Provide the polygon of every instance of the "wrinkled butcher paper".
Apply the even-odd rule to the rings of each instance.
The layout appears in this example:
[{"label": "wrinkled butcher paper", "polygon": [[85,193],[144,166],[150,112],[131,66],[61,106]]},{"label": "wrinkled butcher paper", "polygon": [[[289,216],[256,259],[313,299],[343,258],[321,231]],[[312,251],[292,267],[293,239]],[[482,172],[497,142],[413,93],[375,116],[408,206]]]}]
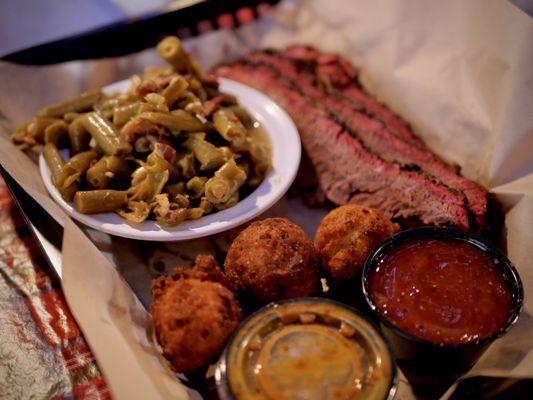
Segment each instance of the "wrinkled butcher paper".
[{"label": "wrinkled butcher paper", "polygon": [[[320,0],[316,1],[282,1],[270,16],[234,31],[216,31],[187,41],[186,45],[206,68],[261,47],[281,48],[294,43],[309,43],[324,51],[341,53],[361,69],[361,81],[369,90],[412,124],[415,130],[442,158],[462,166],[463,175],[488,187],[502,204],[505,212],[505,237],[509,256],[523,278],[525,297],[524,310],[516,325],[501,339],[496,341],[481,358],[469,375],[523,378],[533,377],[533,128],[533,20],[510,3],[498,0],[452,1],[445,2]],[[152,49],[142,53],[122,58],[68,63],[43,67],[27,67],[0,63],[0,152],[2,165],[34,199],[65,227],[63,249],[63,286],[67,300],[91,347],[115,398],[186,399],[200,396],[185,387],[168,368],[154,343],[149,314],[134,293],[115,266],[122,254],[135,250],[136,242],[125,240],[114,242],[102,234],[91,240],[49,197],[41,181],[36,164],[11,144],[7,136],[19,124],[29,120],[42,106],[76,96],[81,92],[124,79],[150,65],[161,63]],[[274,208],[278,214],[299,220],[316,221],[323,215],[302,206]],[[149,276],[142,261],[130,261],[125,273],[138,277],[140,287],[149,287]],[[305,227],[311,235],[315,226]]]}]

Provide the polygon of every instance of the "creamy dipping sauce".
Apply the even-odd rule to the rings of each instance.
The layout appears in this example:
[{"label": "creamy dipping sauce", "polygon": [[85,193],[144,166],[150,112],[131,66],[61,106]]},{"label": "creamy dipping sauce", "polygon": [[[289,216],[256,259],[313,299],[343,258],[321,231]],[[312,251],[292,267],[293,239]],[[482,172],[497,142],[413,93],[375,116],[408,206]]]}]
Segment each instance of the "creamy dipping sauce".
[{"label": "creamy dipping sauce", "polygon": [[379,311],[394,325],[401,330],[413,336],[439,344],[453,344],[466,343],[486,337],[496,332],[506,324],[512,312],[513,304],[511,289],[503,274],[498,268],[497,261],[468,243],[457,241],[430,239],[419,239],[406,242],[395,248],[381,260],[369,277],[369,295]]},{"label": "creamy dipping sauce", "polygon": [[217,381],[220,398],[226,400],[285,400],[300,399],[353,400],[365,399],[384,400],[393,391],[395,367],[385,342],[367,321],[347,308],[333,302],[308,298],[303,298],[296,301],[288,301],[264,308],[245,321],[227,348],[224,366],[219,368]]}]

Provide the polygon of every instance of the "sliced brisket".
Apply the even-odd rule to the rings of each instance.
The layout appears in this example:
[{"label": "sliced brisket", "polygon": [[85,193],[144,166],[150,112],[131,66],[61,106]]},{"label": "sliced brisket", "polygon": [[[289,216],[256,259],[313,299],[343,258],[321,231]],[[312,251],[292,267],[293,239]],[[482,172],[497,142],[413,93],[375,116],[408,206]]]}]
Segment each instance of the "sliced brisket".
[{"label": "sliced brisket", "polygon": [[367,150],[359,139],[353,136],[340,124],[330,117],[329,113],[316,106],[270,67],[260,65],[254,66],[237,63],[216,68],[215,73],[247,84],[267,94],[288,112],[298,126],[304,147],[317,173],[321,188],[329,200],[336,204],[355,202],[377,208],[401,222],[415,221],[419,224],[443,226],[452,226],[464,230],[469,230],[468,211],[462,194],[457,193],[417,172],[404,169],[399,165],[387,162],[377,155]]},{"label": "sliced brisket", "polygon": [[[272,51],[250,53],[245,60],[255,66],[263,65],[273,69],[316,106],[329,113],[331,117],[345,127],[347,131],[361,141],[365,148],[370,152],[389,162],[397,163],[403,167],[418,170],[432,179],[442,183],[457,193],[466,195],[468,206],[475,219],[475,225],[481,226],[485,224],[487,205],[487,192],[473,182],[459,175],[455,171],[427,149],[423,150],[396,136],[389,127],[354,108],[350,101],[342,96],[324,93],[320,88],[320,80],[312,65],[303,64]],[[340,69],[348,72],[341,74],[331,72],[332,76],[328,75],[331,81],[338,82],[342,76],[351,79],[350,65],[341,60],[337,60],[335,69]],[[328,65],[334,65],[332,61],[328,61]],[[330,59],[336,59],[336,56],[331,56]]]},{"label": "sliced brisket", "polygon": [[385,106],[366,93],[362,88],[357,78],[357,72],[347,60],[337,56],[326,54],[322,54],[316,49],[310,46],[304,45],[294,45],[286,49],[283,53],[286,56],[303,62],[309,65],[315,64],[313,68],[317,70],[319,79],[325,84],[329,90],[333,90],[340,94],[350,101],[354,107],[366,112],[381,121],[390,128],[392,132],[400,138],[413,145],[423,150],[428,150],[427,145],[417,136],[412,131],[407,123]]}]

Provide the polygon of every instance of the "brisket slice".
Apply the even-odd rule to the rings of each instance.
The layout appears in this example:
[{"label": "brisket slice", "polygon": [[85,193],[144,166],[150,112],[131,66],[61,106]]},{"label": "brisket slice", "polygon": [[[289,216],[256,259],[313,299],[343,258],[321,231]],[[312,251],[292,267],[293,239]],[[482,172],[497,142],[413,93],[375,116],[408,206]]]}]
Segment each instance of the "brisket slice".
[{"label": "brisket slice", "polygon": [[311,46],[303,45],[295,45],[287,48],[282,54],[295,60],[301,61],[308,65],[314,64],[318,74],[318,78],[326,85],[328,90],[333,90],[345,97],[348,100],[352,102],[353,106],[367,113],[371,116],[383,122],[395,135],[416,147],[418,147],[423,150],[428,149],[427,145],[418,137],[413,133],[409,125],[385,106],[367,94],[359,83],[357,73],[350,62],[340,57],[327,54],[321,54],[318,50]]},{"label": "brisket slice", "polygon": [[[397,137],[386,125],[353,108],[352,104],[342,96],[328,95],[320,90],[316,74],[309,68],[302,68],[302,64],[271,51],[251,53],[244,59],[255,66],[262,65],[272,68],[302,94],[311,100],[313,104],[327,112],[349,132],[358,138],[369,152],[376,154],[385,161],[396,163],[405,168],[416,170],[445,185],[453,191],[466,196],[468,206],[475,219],[474,226],[483,227],[486,221],[487,202],[488,196],[487,192],[475,183],[459,175],[449,166],[428,150],[424,151]],[[339,63],[339,68],[346,69],[352,66]]]},{"label": "brisket slice", "polygon": [[324,111],[314,106],[270,68],[263,66],[254,67],[237,63],[218,67],[214,72],[219,76],[223,76],[247,84],[267,94],[288,112],[298,127],[304,148],[316,169],[321,188],[329,200],[338,205],[352,202],[362,204],[379,209],[390,217],[402,223],[431,225],[444,226],[452,226],[462,230],[469,230],[469,223],[467,210],[463,197],[413,171],[404,170],[395,164],[388,163],[365,149],[363,145]]}]

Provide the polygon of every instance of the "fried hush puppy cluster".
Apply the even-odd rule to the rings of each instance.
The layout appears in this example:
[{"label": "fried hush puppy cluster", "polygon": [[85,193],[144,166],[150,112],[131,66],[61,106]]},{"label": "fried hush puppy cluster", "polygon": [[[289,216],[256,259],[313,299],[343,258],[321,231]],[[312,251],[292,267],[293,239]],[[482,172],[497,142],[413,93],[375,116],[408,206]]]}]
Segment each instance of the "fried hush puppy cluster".
[{"label": "fried hush puppy cluster", "polygon": [[321,222],[315,236],[315,249],[325,271],[336,281],[346,280],[355,278],[369,255],[377,246],[381,242],[388,237],[399,231],[399,226],[382,214],[378,210],[353,204],[348,204],[332,210]]},{"label": "fried hush puppy cluster", "polygon": [[318,271],[318,264],[312,241],[309,237],[299,226],[284,218],[271,218],[255,222],[241,232],[236,238],[229,249],[224,265],[225,272],[232,286],[240,293],[250,294],[261,303],[265,304],[269,302],[288,298],[308,296],[316,292],[319,280]]},{"label": "fried hush puppy cluster", "polygon": [[319,261],[329,277],[337,281],[355,278],[369,254],[381,241],[398,231],[399,227],[376,210],[355,205],[346,205],[331,211],[320,224],[314,242],[299,226],[284,218],[270,218],[252,223],[238,235],[229,248],[222,273],[213,256],[199,255],[193,269],[177,268],[168,276],[154,280],[152,291],[153,296],[152,313],[157,338],[163,349],[163,353],[177,372],[192,372],[208,365],[220,354],[226,342],[242,318],[242,311],[234,293],[251,299],[258,305],[289,298],[309,296],[317,292],[319,284]]},{"label": "fried hush puppy cluster", "polygon": [[157,339],[163,350],[164,357],[168,359],[176,372],[194,372],[205,366],[209,365],[215,358],[219,356],[226,342],[239,323],[242,318],[241,308],[229,286],[228,282],[215,260],[212,256],[200,255],[196,258],[196,264],[193,269],[183,268],[177,268],[167,277],[162,277],[154,280],[152,287],[153,302],[151,308],[152,315]]}]

